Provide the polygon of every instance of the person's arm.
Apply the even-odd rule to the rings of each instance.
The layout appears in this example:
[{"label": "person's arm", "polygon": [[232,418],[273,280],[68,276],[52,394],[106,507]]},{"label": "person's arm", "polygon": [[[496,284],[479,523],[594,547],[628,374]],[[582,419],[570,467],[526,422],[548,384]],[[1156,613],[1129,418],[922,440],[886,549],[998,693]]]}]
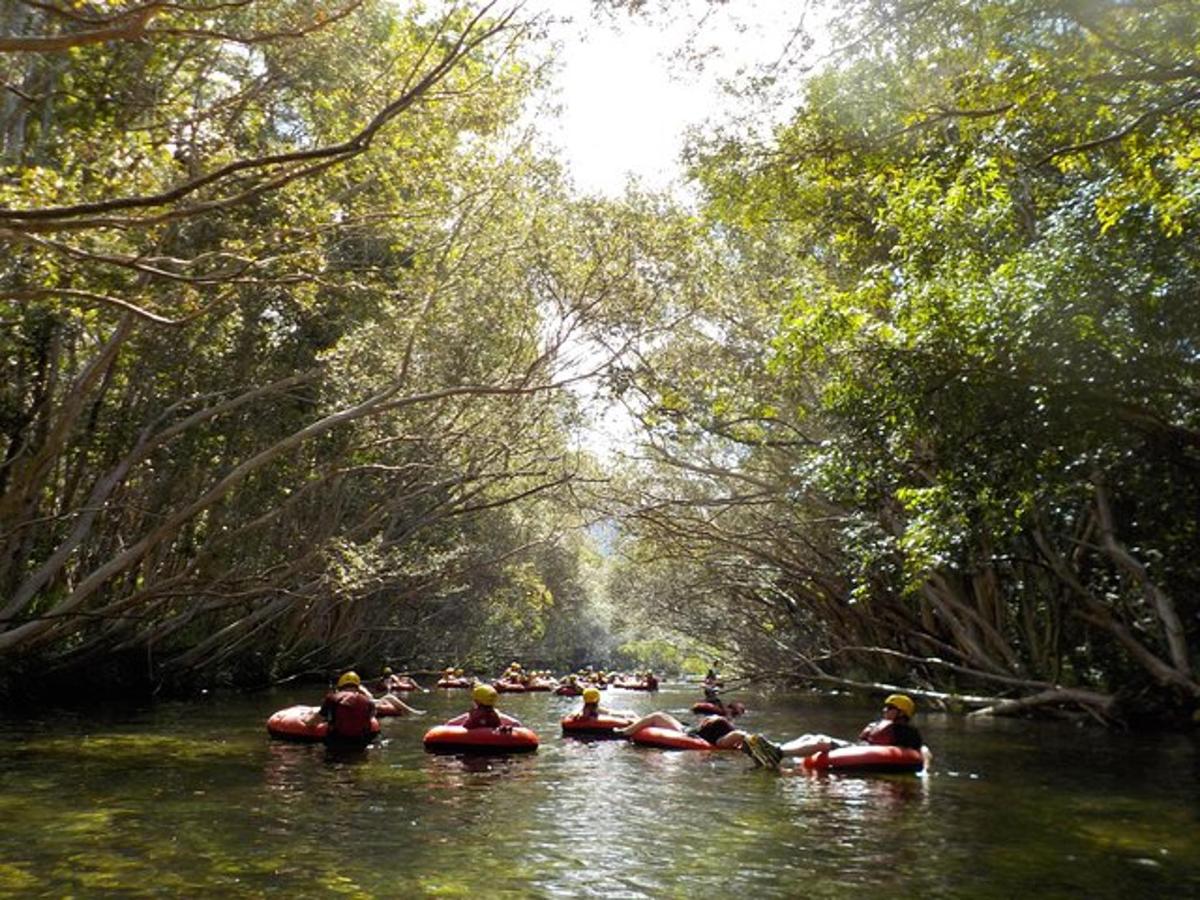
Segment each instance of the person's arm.
[{"label": "person's arm", "polygon": [[450,726],[461,726],[465,724],[470,714],[468,713],[463,713],[446,721],[444,724]]},{"label": "person's arm", "polygon": [[322,721],[332,721],[333,713],[333,704],[328,696],[327,696],[319,707],[315,708],[304,720],[305,725],[311,727],[318,724]]}]

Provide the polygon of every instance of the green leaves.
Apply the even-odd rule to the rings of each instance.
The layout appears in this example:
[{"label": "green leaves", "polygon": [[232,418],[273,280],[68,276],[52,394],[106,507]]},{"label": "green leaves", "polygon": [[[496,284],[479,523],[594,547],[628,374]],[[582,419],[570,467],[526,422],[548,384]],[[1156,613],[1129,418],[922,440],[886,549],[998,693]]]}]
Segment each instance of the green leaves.
[{"label": "green leaves", "polygon": [[[587,291],[586,211],[572,206],[550,167],[513,134],[536,73],[514,27],[457,8],[443,22],[420,7],[371,2],[332,6],[305,1],[163,11],[144,41],[91,42],[8,70],[29,105],[4,122],[0,215],[17,248],[0,263],[0,285],[21,328],[3,331],[0,451],[22,460],[0,473],[0,579],[9,608],[0,642],[8,650],[37,638],[40,653],[60,659],[153,640],[156,662],[177,666],[181,679],[244,671],[261,680],[272,667],[409,649],[422,622],[433,622],[420,646],[443,648],[458,641],[462,605],[495,603],[511,621],[546,631],[575,587],[573,572],[554,579],[530,568],[531,548],[554,541],[568,512],[549,502],[579,470],[565,433],[575,401],[557,385],[567,329],[591,326],[619,282],[634,284],[627,258],[606,261],[605,290]],[[519,500],[538,511],[525,520],[496,512]]]},{"label": "green leaves", "polygon": [[[814,598],[811,614],[832,642],[865,642],[880,615],[901,629],[894,642],[919,656],[932,645],[953,647],[979,669],[1058,665],[1059,652],[1028,626],[1030,603],[1069,619],[1080,644],[1120,640],[1117,627],[1100,636],[1067,613],[1083,592],[1106,598],[1119,620],[1144,630],[1147,653],[1162,653],[1173,615],[1152,610],[1115,543],[1102,550],[1087,536],[1096,508],[1094,473],[1104,471],[1123,511],[1118,531],[1137,544],[1140,559],[1159,552],[1176,561],[1160,586],[1171,597],[1192,596],[1197,573],[1172,528],[1146,527],[1163,510],[1192,521],[1177,497],[1144,492],[1146,482],[1168,477],[1190,498],[1198,487],[1196,378],[1198,225],[1195,35],[1200,28],[1194,4],[872,2],[847,3],[847,39],[835,64],[803,84],[796,114],[766,142],[722,134],[692,149],[693,170],[706,192],[705,218],[733,267],[738,303],[770,310],[758,319],[771,352],[761,369],[709,365],[702,381],[671,361],[683,354],[669,348],[657,354],[660,408],[672,412],[677,452],[699,449],[728,466],[705,500],[724,509],[719,529],[711,519],[690,529],[691,549],[719,546],[730,569],[769,557],[767,579],[708,575],[732,610],[810,585],[809,566],[871,615],[852,618]],[[707,413],[736,418],[756,404],[774,409],[813,440],[742,455],[722,454]],[[745,506],[717,499],[767,470],[774,534]],[[686,335],[690,358],[723,360],[722,340]],[[670,549],[683,539],[663,525],[654,538]],[[744,388],[717,390],[722,373]],[[1069,576],[1051,546],[1078,567]],[[684,435],[707,427],[708,444]],[[1102,669],[1120,665],[1106,649]],[[813,545],[837,550],[814,559]]]}]

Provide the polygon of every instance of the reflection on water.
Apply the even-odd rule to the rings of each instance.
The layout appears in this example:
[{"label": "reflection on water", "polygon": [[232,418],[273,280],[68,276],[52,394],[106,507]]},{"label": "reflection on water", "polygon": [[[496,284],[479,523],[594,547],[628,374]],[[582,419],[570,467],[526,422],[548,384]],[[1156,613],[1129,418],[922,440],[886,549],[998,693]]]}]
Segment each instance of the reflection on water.
[{"label": "reflection on water", "polygon": [[[361,752],[270,741],[262,726],[270,712],[314,697],[294,692],[216,702],[0,723],[0,812],[11,826],[0,830],[0,896],[264,896],[679,897],[748,891],[767,897],[846,897],[879,887],[923,897],[1102,896],[1200,895],[1195,742],[1185,737],[1140,738],[1017,722],[980,722],[930,715],[919,722],[938,758],[930,776],[854,776],[756,771],[742,754],[666,752],[618,742],[562,739],[557,720],[579,702],[540,694],[504,698],[503,706],[541,734],[540,752],[510,757],[460,757],[425,754],[420,741],[426,727],[465,708],[462,694],[424,694],[422,719],[387,719],[381,742]],[[854,735],[874,710],[859,701],[753,696],[746,726],[783,740],[809,730]],[[656,696],[614,691],[610,702],[642,712],[663,707],[685,718],[699,690],[674,686]]]}]

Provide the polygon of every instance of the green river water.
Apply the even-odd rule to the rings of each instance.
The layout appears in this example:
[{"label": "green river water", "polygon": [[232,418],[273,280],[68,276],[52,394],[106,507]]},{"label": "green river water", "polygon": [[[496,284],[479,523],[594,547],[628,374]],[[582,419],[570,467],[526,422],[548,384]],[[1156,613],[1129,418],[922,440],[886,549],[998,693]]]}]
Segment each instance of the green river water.
[{"label": "green river water", "polygon": [[[537,754],[507,758],[460,758],[425,754],[423,730],[470,705],[465,691],[410,695],[410,702],[429,711],[422,719],[384,719],[382,740],[365,752],[333,755],[323,747],[275,742],[264,733],[266,716],[285,705],[320,702],[317,689],[137,708],[110,708],[29,718],[5,714],[0,732],[0,897],[603,897],[607,898],[806,897],[1193,897],[1200,896],[1200,760],[1195,737],[1115,734],[1054,724],[919,715],[917,721],[937,757],[927,776],[796,776],[756,770],[741,753],[664,752],[619,742],[581,742],[561,737],[557,721],[580,701],[540,694],[504,697],[501,707],[538,731],[542,742]],[[876,712],[863,699],[732,693],[751,707],[743,726],[782,739],[817,730],[851,737]],[[663,707],[682,716],[700,694],[696,686],[669,685],[656,696],[610,689],[604,703],[641,712]]]}]

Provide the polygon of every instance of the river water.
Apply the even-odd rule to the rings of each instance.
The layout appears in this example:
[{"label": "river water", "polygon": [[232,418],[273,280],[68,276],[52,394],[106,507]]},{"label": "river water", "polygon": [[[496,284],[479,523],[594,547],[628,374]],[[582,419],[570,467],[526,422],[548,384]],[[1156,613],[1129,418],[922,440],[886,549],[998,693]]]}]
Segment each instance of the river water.
[{"label": "river water", "polygon": [[[560,737],[558,719],[580,701],[540,694],[503,697],[501,707],[535,729],[543,739],[537,754],[507,758],[460,758],[425,754],[420,740],[425,728],[468,707],[466,691],[409,695],[426,717],[384,720],[381,742],[362,753],[332,754],[323,747],[275,742],[265,734],[264,721],[276,708],[319,700],[320,690],[293,690],[195,703],[107,709],[0,721],[0,896],[153,896],[698,898],[728,896],[825,898],[883,894],[913,897],[1200,897],[1200,768],[1196,737],[1115,734],[1054,724],[919,714],[917,721],[937,758],[926,776],[787,775],[758,770],[740,753],[666,752],[614,741],[587,743]],[[876,711],[862,699],[734,693],[751,707],[743,726],[783,740],[809,730],[852,736]],[[696,686],[669,685],[656,696],[610,689],[604,704],[643,712],[662,707],[689,719],[686,709],[701,696]]]}]

